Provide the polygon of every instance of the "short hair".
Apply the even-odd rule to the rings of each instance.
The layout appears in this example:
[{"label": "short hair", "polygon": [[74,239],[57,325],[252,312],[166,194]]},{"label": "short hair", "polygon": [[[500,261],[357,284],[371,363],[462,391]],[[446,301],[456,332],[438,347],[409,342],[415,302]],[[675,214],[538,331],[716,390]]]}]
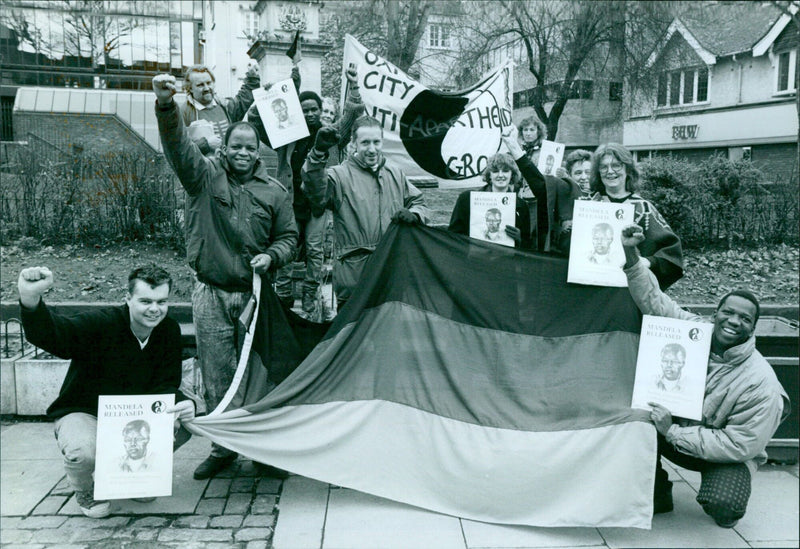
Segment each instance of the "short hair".
[{"label": "short hair", "polygon": [[524,119],[517,125],[520,135],[520,139],[522,136],[522,130],[527,127],[534,126],[537,128],[537,139],[531,145],[535,147],[540,146],[542,142],[547,136],[547,129],[543,122],[533,115]]},{"label": "short hair", "polygon": [[569,175],[571,173],[572,167],[579,162],[592,161],[592,155],[589,151],[582,149],[577,149],[566,156],[565,163],[565,169]]},{"label": "short hair", "polygon": [[381,131],[381,135],[383,135],[383,127],[381,123],[375,118],[366,114],[364,114],[356,119],[353,123],[352,128],[352,140],[355,141],[358,130],[362,127],[378,127]]},{"label": "short hair", "polygon": [[273,106],[276,104],[282,103],[283,105],[287,105],[286,101],[281,97],[278,97],[271,102],[272,107]]},{"label": "short hair", "polygon": [[485,213],[485,218],[488,218],[490,214],[495,214],[501,218],[502,220],[502,215],[501,211],[497,208],[492,207],[494,208],[489,208]]},{"label": "short hair", "polygon": [[312,91],[308,90],[299,93],[299,101],[301,104],[305,101],[310,99],[315,101],[320,109],[322,108],[322,101],[319,95]]},{"label": "short hair", "polygon": [[256,141],[259,142],[259,134],[255,126],[249,122],[244,120],[240,120],[229,125],[224,136],[223,145],[227,145],[230,137],[234,129],[238,127],[245,126],[251,129],[256,137]]},{"label": "short hair", "polygon": [[123,434],[132,431],[141,432],[142,430],[146,431],[149,437],[151,430],[149,423],[147,421],[139,419],[128,422],[123,429]]},{"label": "short hair", "polygon": [[134,269],[128,276],[128,293],[133,294],[137,279],[153,287],[156,287],[166,283],[171,291],[172,279],[170,274],[166,270],[152,263]]},{"label": "short hair", "polygon": [[500,171],[510,171],[512,175],[510,187],[515,191],[518,190],[522,182],[522,175],[516,163],[511,155],[506,153],[498,153],[488,159],[487,165],[482,174],[482,178],[486,183],[491,185],[490,173]]},{"label": "short hair", "polygon": [[599,164],[603,157],[610,154],[626,167],[626,178],[625,187],[626,191],[632,193],[637,189],[638,183],[640,176],[640,172],[632,154],[623,145],[616,143],[607,143],[599,146],[596,150],[593,156],[590,178],[590,192],[597,192],[603,195],[607,195],[606,190],[599,173]]},{"label": "short hair", "polygon": [[662,356],[667,353],[679,355],[685,362],[686,356],[686,352],[685,348],[681,345],[676,343],[669,343],[664,346],[661,351]]},{"label": "short hair", "polygon": [[184,90],[188,92],[191,90],[191,83],[190,78],[191,74],[196,73],[205,73],[209,74],[213,82],[215,82],[215,78],[212,72],[209,68],[204,65],[194,65],[187,68],[184,75]]},{"label": "short hair", "polygon": [[760,315],[760,304],[754,293],[744,289],[736,289],[725,294],[718,303],[716,310],[718,311],[729,297],[734,296],[741,297],[753,303],[756,309],[755,317],[753,320],[754,326]]}]

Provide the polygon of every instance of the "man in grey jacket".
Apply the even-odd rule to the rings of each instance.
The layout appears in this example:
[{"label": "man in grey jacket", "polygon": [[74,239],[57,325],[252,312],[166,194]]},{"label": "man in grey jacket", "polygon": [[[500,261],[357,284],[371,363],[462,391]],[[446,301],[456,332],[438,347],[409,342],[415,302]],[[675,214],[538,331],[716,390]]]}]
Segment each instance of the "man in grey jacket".
[{"label": "man in grey jacket", "polygon": [[[767,462],[765,448],[781,422],[789,413],[790,403],[771,366],[755,348],[755,328],[760,310],[757,298],[748,290],[735,290],[722,297],[711,320],[714,324],[701,421],[674,419],[667,408],[651,402],[651,418],[658,432],[658,454],[654,495],[654,514],[673,510],[670,481],[660,462],[661,455],[682,467],[701,472],[701,486],[696,499],[707,514],[711,515],[720,527],[732,528],[745,513],[751,490],[751,479],[759,465]],[[640,260],[637,245],[645,238],[641,226],[634,224],[623,228],[622,241],[626,258],[625,267],[630,293],[640,310],[645,314],[688,320],[701,320],[699,316],[685,311],[661,291],[654,275]]]},{"label": "man in grey jacket", "polygon": [[383,128],[375,118],[365,115],[355,121],[352,129],[354,153],[342,163],[326,170],[329,150],[339,143],[339,136],[333,127],[324,127],[317,132],[313,148],[308,155],[302,168],[303,188],[313,209],[320,211],[330,209],[333,213],[335,243],[333,273],[333,284],[339,310],[352,295],[367,259],[373,252],[392,220],[408,223],[426,223],[429,217],[421,192],[408,180],[401,170],[386,160],[382,153],[383,141]]}]

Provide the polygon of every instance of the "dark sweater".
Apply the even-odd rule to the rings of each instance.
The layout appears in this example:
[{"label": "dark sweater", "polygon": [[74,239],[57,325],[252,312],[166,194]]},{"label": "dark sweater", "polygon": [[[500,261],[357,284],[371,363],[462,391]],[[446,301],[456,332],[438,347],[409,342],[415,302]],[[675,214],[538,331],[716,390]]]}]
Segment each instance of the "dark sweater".
[{"label": "dark sweater", "polygon": [[25,337],[33,344],[58,357],[72,360],[58,396],[48,409],[47,416],[53,420],[70,413],[79,412],[97,415],[98,395],[176,394],[176,402],[188,399],[178,390],[181,380],[181,352],[180,329],[176,321],[167,317],[154,328],[145,347],[141,349],[138,341],[130,329],[130,319],[127,305],[104,307],[98,310],[70,315],[53,314],[41,300],[36,309],[20,308]]}]

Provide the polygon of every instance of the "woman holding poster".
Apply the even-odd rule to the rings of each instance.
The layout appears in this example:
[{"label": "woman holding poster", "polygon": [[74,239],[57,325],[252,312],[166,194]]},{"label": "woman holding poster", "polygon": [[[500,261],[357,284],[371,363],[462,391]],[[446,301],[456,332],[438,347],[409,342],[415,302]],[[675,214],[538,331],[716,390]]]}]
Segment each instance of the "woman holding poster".
[{"label": "woman holding poster", "polygon": [[630,203],[635,206],[634,221],[644,230],[645,240],[637,246],[643,259],[656,277],[662,290],[667,288],[682,277],[683,273],[682,249],[680,240],[652,203],[635,193],[640,174],[637,166],[630,152],[620,144],[608,143],[598,147],[593,156],[590,179],[590,191],[593,200],[617,203]]},{"label": "woman holding poster", "polygon": [[[504,193],[511,192],[518,193],[522,186],[523,178],[514,160],[509,154],[499,153],[490,158],[482,175],[486,185],[477,191],[486,192]],[[532,245],[530,216],[529,209],[525,201],[517,198],[514,225],[506,225],[500,230],[513,239],[517,248],[530,249]],[[470,235],[471,201],[471,190],[463,191],[458,197],[450,219],[449,230],[457,233],[466,235]]]}]

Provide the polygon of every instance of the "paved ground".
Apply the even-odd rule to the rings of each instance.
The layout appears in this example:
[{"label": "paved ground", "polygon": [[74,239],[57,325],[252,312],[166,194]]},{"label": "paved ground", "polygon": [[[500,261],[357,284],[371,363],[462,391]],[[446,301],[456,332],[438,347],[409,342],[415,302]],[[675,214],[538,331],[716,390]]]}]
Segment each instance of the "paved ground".
[{"label": "paved ground", "polygon": [[195,437],[175,454],[175,478],[172,495],[147,504],[116,500],[112,517],[96,520],[83,517],[64,480],[63,470],[50,423],[4,424],[0,430],[0,543],[3,548],[72,547],[133,548],[167,547],[313,549],[475,549],[581,547],[605,548],[680,547],[800,547],[798,500],[798,466],[767,465],[757,473],[747,514],[733,530],[718,528],[693,500],[699,487],[699,474],[680,469],[670,470],[674,485],[675,512],[655,516],[652,529],[596,528],[539,528],[498,526],[445,516],[294,475],[285,481],[254,477],[251,462],[241,459],[216,479],[195,482],[190,475],[195,467],[208,453],[209,442]]}]

